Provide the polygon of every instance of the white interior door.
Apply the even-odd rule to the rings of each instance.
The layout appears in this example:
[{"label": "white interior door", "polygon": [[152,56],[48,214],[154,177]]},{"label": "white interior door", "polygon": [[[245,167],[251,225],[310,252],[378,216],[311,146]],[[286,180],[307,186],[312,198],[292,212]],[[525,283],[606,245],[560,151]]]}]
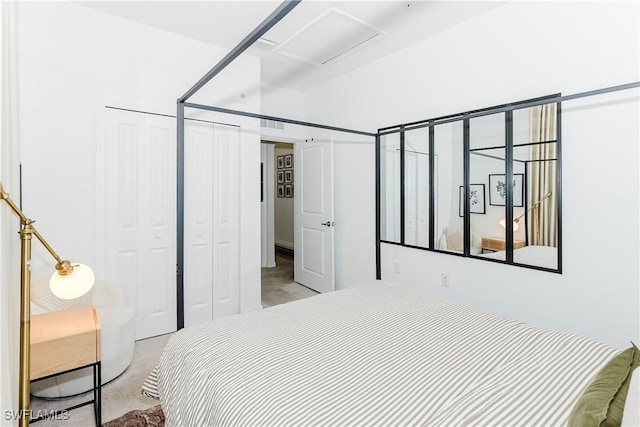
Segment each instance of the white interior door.
[{"label": "white interior door", "polygon": [[333,291],[335,286],[334,271],[334,226],[333,171],[333,143],[328,140],[318,142],[303,142],[294,144],[294,245],[295,249],[294,266],[294,280],[306,286],[319,292],[326,292]]},{"label": "white interior door", "polygon": [[176,254],[176,228],[175,119],[167,117],[106,108],[105,115],[105,137],[103,151],[104,189],[103,198],[105,209],[105,278],[123,286],[126,303],[134,307],[136,314],[136,340],[169,332],[176,331],[176,299],[175,276]]}]

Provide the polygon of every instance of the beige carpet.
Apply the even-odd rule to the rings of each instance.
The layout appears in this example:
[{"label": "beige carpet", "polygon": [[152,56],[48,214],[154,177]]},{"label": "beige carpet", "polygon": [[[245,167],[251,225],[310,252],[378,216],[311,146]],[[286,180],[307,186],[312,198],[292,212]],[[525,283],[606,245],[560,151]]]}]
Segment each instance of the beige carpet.
[{"label": "beige carpet", "polygon": [[261,268],[262,288],[262,304],[263,308],[317,295],[317,292],[295,282],[294,281],[294,260],[292,255],[276,253],[276,267],[272,268]]}]

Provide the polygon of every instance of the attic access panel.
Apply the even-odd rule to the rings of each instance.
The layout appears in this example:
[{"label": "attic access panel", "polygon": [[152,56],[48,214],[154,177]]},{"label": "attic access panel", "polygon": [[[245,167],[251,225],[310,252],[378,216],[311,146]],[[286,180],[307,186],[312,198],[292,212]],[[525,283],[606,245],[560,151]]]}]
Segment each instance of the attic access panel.
[{"label": "attic access panel", "polygon": [[336,9],[332,8],[313,21],[275,48],[273,52],[303,62],[319,67],[322,67],[362,48],[387,34],[365,22]]}]

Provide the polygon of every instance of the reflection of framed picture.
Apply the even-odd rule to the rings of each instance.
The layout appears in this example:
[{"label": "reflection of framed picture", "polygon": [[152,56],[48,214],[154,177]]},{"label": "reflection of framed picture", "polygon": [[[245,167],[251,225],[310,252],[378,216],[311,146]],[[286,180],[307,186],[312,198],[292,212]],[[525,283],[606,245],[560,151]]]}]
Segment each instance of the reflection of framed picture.
[{"label": "reflection of framed picture", "polygon": [[[486,214],[485,205],[485,188],[484,184],[470,184],[469,196],[470,206],[470,213]],[[459,186],[459,216],[462,217],[464,216],[464,190],[463,186]]]},{"label": "reflection of framed picture", "polygon": [[289,198],[293,197],[293,186],[292,184],[288,184],[283,187],[285,187],[284,191],[285,195],[285,197]]},{"label": "reflection of framed picture", "polygon": [[277,169],[283,169],[284,167],[284,155],[280,155],[282,156],[277,156]]},{"label": "reflection of framed picture", "polygon": [[287,183],[292,183],[293,181],[293,171],[291,170],[285,170],[284,173],[284,182]]},{"label": "reflection of framed picture", "polygon": [[284,167],[287,168],[292,168],[293,166],[292,158],[292,154],[289,154],[284,156]]},{"label": "reflection of framed picture", "polygon": [[282,171],[277,171],[277,183],[280,184],[284,183],[285,177],[285,171],[284,171],[280,170]]},{"label": "reflection of framed picture", "polygon": [[[495,206],[505,206],[506,200],[506,176],[503,174],[489,174],[489,183],[490,191],[489,193],[490,205]],[[523,174],[513,174],[513,204],[517,207],[523,207]]]},{"label": "reflection of framed picture", "polygon": [[277,186],[277,196],[278,198],[282,198],[285,197],[285,192],[284,185],[280,184],[278,185]]}]

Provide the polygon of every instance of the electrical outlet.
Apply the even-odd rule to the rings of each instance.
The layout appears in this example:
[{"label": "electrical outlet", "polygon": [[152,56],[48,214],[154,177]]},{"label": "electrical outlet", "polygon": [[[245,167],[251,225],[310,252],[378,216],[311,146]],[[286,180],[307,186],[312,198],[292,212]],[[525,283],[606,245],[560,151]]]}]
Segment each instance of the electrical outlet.
[{"label": "electrical outlet", "polygon": [[449,287],[450,285],[450,278],[448,274],[446,273],[442,273],[441,278],[441,285],[444,287]]},{"label": "electrical outlet", "polygon": [[395,263],[394,261],[394,273],[399,274],[400,272],[400,263],[396,261]]}]

